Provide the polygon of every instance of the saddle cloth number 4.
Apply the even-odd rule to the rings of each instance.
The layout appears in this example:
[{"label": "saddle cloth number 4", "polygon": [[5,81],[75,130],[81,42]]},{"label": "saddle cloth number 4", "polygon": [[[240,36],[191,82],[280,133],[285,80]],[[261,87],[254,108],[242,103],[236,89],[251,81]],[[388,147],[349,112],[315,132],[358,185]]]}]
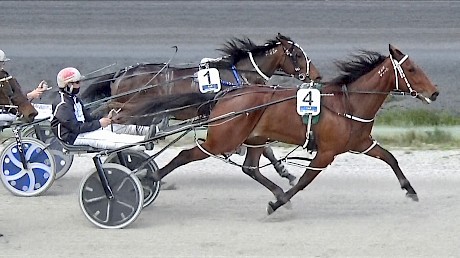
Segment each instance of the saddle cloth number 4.
[{"label": "saddle cloth number 4", "polygon": [[220,77],[219,72],[216,68],[209,68],[207,69],[202,69],[198,71],[197,75],[198,77],[199,89],[201,93],[206,93],[210,92],[215,93],[219,92],[221,89]]},{"label": "saddle cloth number 4", "polygon": [[320,112],[320,103],[321,95],[319,89],[310,88],[308,89],[299,89],[297,92],[297,113],[302,116],[305,115],[312,115],[314,116],[319,114]]}]

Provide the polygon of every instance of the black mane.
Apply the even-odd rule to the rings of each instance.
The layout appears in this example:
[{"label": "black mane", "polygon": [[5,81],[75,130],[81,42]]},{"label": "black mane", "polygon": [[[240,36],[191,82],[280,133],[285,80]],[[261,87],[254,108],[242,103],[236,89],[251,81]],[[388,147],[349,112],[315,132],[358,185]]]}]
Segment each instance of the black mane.
[{"label": "black mane", "polygon": [[233,37],[233,38],[229,40],[224,43],[222,48],[216,49],[221,52],[227,56],[221,62],[225,63],[230,66],[236,64],[241,60],[248,57],[247,52],[251,52],[254,55],[264,52],[277,46],[278,43],[280,42],[279,39],[284,39],[289,41],[293,41],[290,38],[282,35],[278,35],[276,39],[267,40],[266,45],[256,45],[253,41],[246,37],[240,38]]},{"label": "black mane", "polygon": [[387,58],[381,54],[377,52],[365,50],[358,50],[358,54],[352,54],[350,58],[346,60],[340,61],[335,61],[334,63],[340,71],[340,75],[333,79],[330,83],[341,85],[345,84],[346,85],[353,82],[365,74],[366,74],[372,70]]}]

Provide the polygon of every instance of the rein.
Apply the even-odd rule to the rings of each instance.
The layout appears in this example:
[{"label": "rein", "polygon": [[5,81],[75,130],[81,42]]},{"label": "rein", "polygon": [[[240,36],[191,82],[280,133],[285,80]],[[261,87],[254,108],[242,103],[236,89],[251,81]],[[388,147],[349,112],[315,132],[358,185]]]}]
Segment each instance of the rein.
[{"label": "rein", "polygon": [[[176,46],[172,46],[175,48],[175,52],[174,53],[168,61],[168,62],[164,64],[164,65],[150,80],[141,87],[142,88],[146,86],[160,74],[169,64],[175,56],[176,55],[178,51],[178,47]],[[128,100],[124,102],[122,106],[115,112],[117,113],[128,103],[136,96],[136,94],[140,93],[142,91],[137,91],[136,93],[131,96]]]},{"label": "rein", "polygon": [[96,101],[85,104],[85,107],[88,107],[96,105],[105,102],[135,93],[136,93],[156,87],[164,85],[169,83],[195,77],[192,75],[188,76],[184,76],[176,79],[171,80],[161,83],[150,85],[145,86],[141,88],[128,91],[112,96],[100,99]]},{"label": "rein", "polygon": [[[126,116],[124,117],[135,118],[140,118],[154,116],[171,113],[193,107],[199,106],[203,106],[221,100],[229,99],[249,94],[256,93],[260,93],[271,92],[273,88],[277,88],[279,87],[265,86],[259,86],[262,87],[267,87],[267,89],[259,90],[260,91],[255,91],[240,93],[230,96],[226,96],[224,95],[232,91],[234,89],[230,89],[226,92],[220,97],[210,100],[203,102],[188,105],[179,107],[177,108],[165,109],[161,111],[156,112],[147,114],[139,115],[133,116],[135,115]],[[296,98],[296,96],[292,96],[294,97],[288,97],[290,98],[285,100],[285,101]],[[286,88],[282,90],[289,90],[289,88]],[[190,119],[188,120],[194,120],[192,119],[194,118]]]},{"label": "rein", "polygon": [[[157,77],[169,64],[175,56],[178,50],[177,46],[174,46],[175,50],[175,51],[172,57],[164,65],[159,71],[155,72],[155,74],[145,85],[138,89],[135,89],[118,94],[108,97],[89,103],[85,104],[85,107],[89,107],[115,99],[125,96],[129,95],[134,94],[129,100],[124,103],[126,103],[133,98],[136,94],[141,92],[141,91],[153,88],[162,85],[175,81],[190,78],[190,76],[186,76],[173,80],[168,81],[168,82],[151,85],[148,85],[151,81]],[[128,78],[135,76],[142,75],[140,74],[134,74],[136,75],[132,75],[125,77]],[[153,72],[148,72],[150,73],[142,73],[145,74],[153,74]],[[107,80],[107,81],[111,81],[115,79],[109,79],[111,80]]]},{"label": "rein", "polygon": [[111,64],[98,69],[88,73],[82,76],[82,80],[81,78],[80,81],[84,81],[96,79],[110,74],[115,74],[113,73],[109,73],[93,77],[86,78],[87,76],[98,72],[106,69],[112,66],[116,65],[116,62]]}]

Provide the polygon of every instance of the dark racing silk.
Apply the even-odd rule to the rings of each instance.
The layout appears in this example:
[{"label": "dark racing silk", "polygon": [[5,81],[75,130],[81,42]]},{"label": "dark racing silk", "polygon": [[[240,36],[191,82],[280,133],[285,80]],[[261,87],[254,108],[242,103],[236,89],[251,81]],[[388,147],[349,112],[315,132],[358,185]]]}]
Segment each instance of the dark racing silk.
[{"label": "dark racing silk", "polygon": [[93,119],[87,110],[82,106],[84,106],[80,99],[76,96],[60,91],[52,105],[53,114],[53,118],[51,122],[52,131],[60,140],[72,145],[79,134],[96,130],[101,127],[99,120]]}]

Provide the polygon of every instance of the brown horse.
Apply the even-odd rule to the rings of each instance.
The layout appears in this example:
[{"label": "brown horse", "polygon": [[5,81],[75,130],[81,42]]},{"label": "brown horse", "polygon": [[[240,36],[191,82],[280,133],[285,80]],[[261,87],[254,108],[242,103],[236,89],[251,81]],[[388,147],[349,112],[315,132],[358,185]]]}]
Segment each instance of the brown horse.
[{"label": "brown horse", "polygon": [[[98,109],[103,111],[97,115],[101,116],[106,115],[110,109],[122,109],[113,119],[114,123],[143,125],[150,126],[154,117],[157,122],[167,115],[166,112],[160,115],[156,113],[174,108],[180,109],[171,113],[176,119],[185,120],[207,112],[206,108],[199,110],[199,104],[215,98],[215,94],[201,94],[198,90],[196,79],[196,73],[200,67],[164,67],[166,64],[142,64],[113,74],[109,74],[92,83],[81,95],[82,100],[88,103],[106,97],[120,95],[108,103],[108,107],[104,105]],[[292,76],[302,81],[313,80],[321,80],[321,75],[300,46],[284,35],[279,34],[275,39],[267,41],[265,45],[259,46],[254,44],[249,38],[228,40],[221,50],[226,56],[214,60],[209,63],[210,67],[218,68],[223,87],[239,87],[243,85],[258,84],[263,84],[279,69]],[[153,86],[141,91],[135,91],[149,85]],[[191,108],[181,109],[181,108],[193,104]],[[133,94],[121,95],[127,92],[133,92]],[[166,69],[157,74],[162,68]],[[139,111],[145,112],[140,116]],[[156,114],[148,116],[149,113]]]},{"label": "brown horse", "polygon": [[[199,92],[196,81],[196,72],[200,70],[198,66],[185,68],[169,67],[162,72],[157,74],[160,69],[164,68],[164,64],[147,64],[123,71],[118,75],[110,85],[111,93],[107,93],[109,83],[106,76],[93,83],[81,96],[84,101],[91,100],[97,100],[98,96],[105,97],[112,96],[141,88],[147,85],[157,86],[136,93],[121,97],[110,103],[108,109],[104,110],[103,115],[110,109],[117,109],[121,108],[121,112],[113,118],[114,123],[125,124],[148,125],[159,123],[165,116],[171,115],[166,110],[179,109],[171,113],[176,119],[185,120],[201,115],[208,115],[210,107],[200,108],[201,104],[211,100],[217,95],[210,93],[203,94]],[[218,68],[224,88],[232,87],[251,86],[251,83],[263,84],[278,70],[282,70],[287,74],[305,82],[311,80],[321,80],[321,75],[302,48],[288,37],[278,34],[275,39],[269,40],[265,44],[260,46],[255,44],[248,38],[239,39],[235,38],[226,42],[221,50],[226,56],[210,62],[208,66]],[[287,178],[293,184],[295,179],[275,157],[271,148],[267,147],[264,151],[264,156],[268,158],[280,175]],[[184,110],[183,106],[191,106]],[[161,113],[161,115],[148,115]]]},{"label": "brown horse", "polygon": [[16,111],[21,115],[21,119],[25,122],[32,122],[38,114],[37,110],[36,110],[28,100],[26,96],[22,91],[20,86],[16,79],[8,74],[5,70],[0,70],[0,105],[11,105],[18,106],[18,109],[16,110],[11,114],[16,114]]},{"label": "brown horse", "polygon": [[[362,153],[382,160],[391,166],[402,188],[407,191],[406,195],[418,202],[417,194],[401,170],[395,157],[372,139],[371,134],[375,116],[387,97],[393,90],[406,92],[427,103],[436,100],[439,93],[436,87],[416,64],[398,49],[390,45],[389,50],[390,54],[386,57],[375,52],[365,51],[358,55],[354,55],[355,59],[348,62],[336,62],[343,74],[323,86],[320,92],[333,96],[323,96],[321,102],[321,110],[319,122],[311,127],[317,147],[317,153],[300,179],[298,183],[286,192],[262,175],[258,170],[260,156],[262,152],[262,148],[249,148],[244,163],[243,171],[270,190],[276,198],[276,203],[270,202],[267,210],[269,214],[290,201],[295,194],[309,185],[320,172],[333,162],[335,156],[350,151]],[[212,111],[210,119],[235,111],[247,110],[256,107],[254,112],[246,112],[225,122],[220,121],[210,125],[206,141],[202,144],[191,149],[182,151],[167,165],[154,173],[153,181],[158,181],[178,167],[190,162],[207,158],[209,154],[216,155],[231,151],[242,143],[255,144],[262,144],[268,141],[277,141],[302,146],[306,140],[306,126],[296,111],[296,89],[263,89],[254,87],[234,91],[227,95],[235,98],[226,98],[218,102]],[[279,100],[278,104],[266,104]]]}]

